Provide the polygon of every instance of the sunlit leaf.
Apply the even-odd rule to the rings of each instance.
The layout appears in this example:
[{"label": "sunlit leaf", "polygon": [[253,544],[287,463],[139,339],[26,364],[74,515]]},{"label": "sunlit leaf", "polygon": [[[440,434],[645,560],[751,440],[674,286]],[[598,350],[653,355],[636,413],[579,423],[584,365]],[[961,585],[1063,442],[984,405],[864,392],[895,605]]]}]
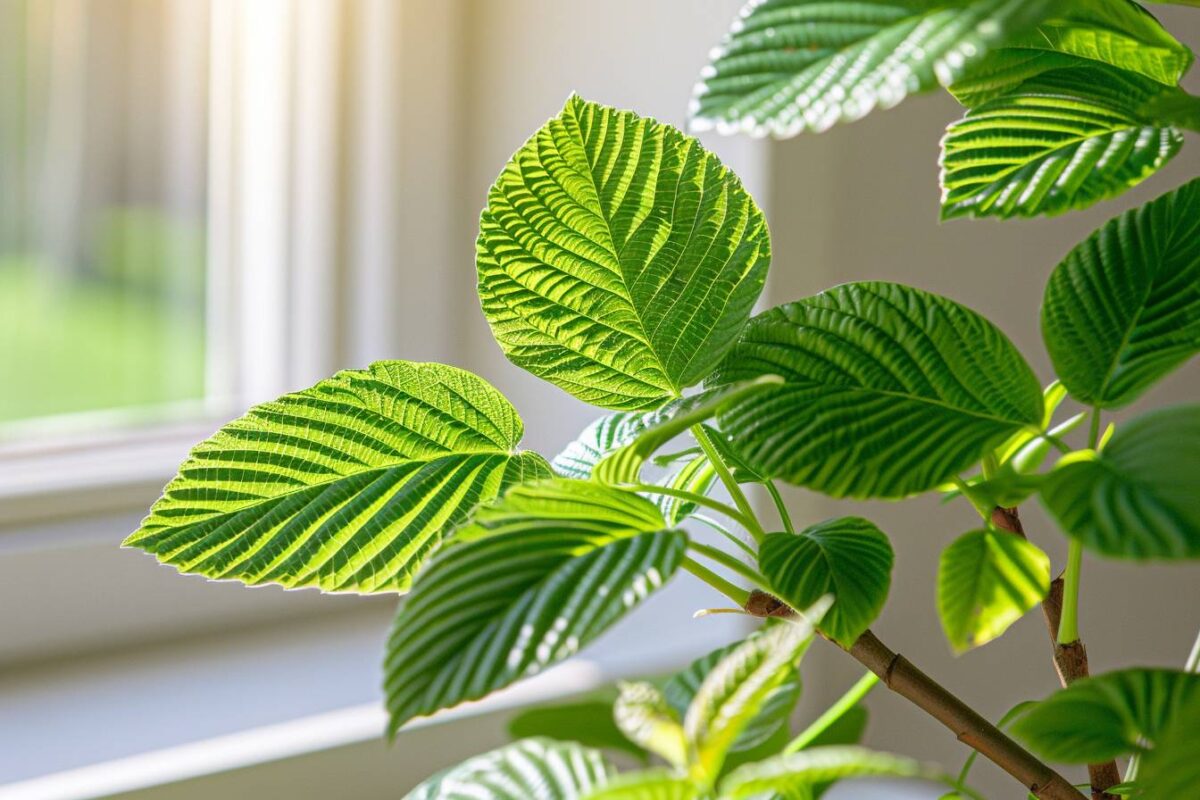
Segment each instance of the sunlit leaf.
[{"label": "sunlit leaf", "polygon": [[1194,180],[1152,201],[1112,219],[1073,249],[1050,276],[1042,306],[1042,332],[1056,372],[1073,397],[1083,403],[1108,408],[1124,406],[1138,397],[1150,386],[1200,350],[1200,180]]},{"label": "sunlit leaf", "polygon": [[721,797],[736,800],[759,797],[768,792],[776,792],[788,798],[803,800],[812,797],[813,789],[819,785],[847,778],[870,776],[884,776],[910,778],[940,778],[940,772],[911,759],[854,746],[833,746],[813,748],[739,767],[721,782]]},{"label": "sunlit leaf", "polygon": [[578,800],[606,782],[615,771],[599,752],[571,743],[536,738],[522,740],[470,759],[424,782],[405,796],[405,800]]},{"label": "sunlit leaf", "polygon": [[666,124],[571,97],[563,109],[516,152],[489,192],[477,245],[478,286],[483,310],[502,349],[511,361],[590,403],[610,409],[639,410],[655,408],[705,377],[736,338],[763,286],[771,251],[764,217],[736,176],[695,140]]},{"label": "sunlit leaf", "polygon": [[685,533],[667,527],[657,506],[642,497],[589,481],[560,479],[516,487],[492,505],[479,509],[473,525],[460,531],[455,545],[437,554],[422,572],[412,592],[400,606],[387,647],[385,666],[385,689],[392,733],[409,719],[481,697],[575,654],[665,582],[680,564],[686,545]]},{"label": "sunlit leaf", "polygon": [[629,741],[617,727],[613,718],[613,702],[616,694],[607,689],[602,695],[592,699],[583,699],[573,702],[527,708],[520,711],[508,721],[508,733],[514,739],[541,737],[573,742],[592,748],[615,750],[631,755],[645,763],[649,755],[640,747]]},{"label": "sunlit leaf", "polygon": [[819,0],[749,0],[716,50],[696,87],[691,113],[691,126],[696,130],[715,129],[723,133],[743,131],[758,135],[792,136],[804,131],[822,131],[835,124],[859,119],[876,108],[891,108],[911,94],[954,83],[1008,37],[1045,17],[1053,3],[1048,0],[851,0],[831,3]]},{"label": "sunlit leaf", "polygon": [[687,760],[687,746],[678,713],[670,706],[660,690],[648,682],[628,682],[620,684],[618,696],[612,710],[613,717],[618,727],[628,739],[648,751],[655,753],[674,766],[683,767]]},{"label": "sunlit leaf", "polygon": [[1050,559],[1040,548],[1020,536],[1002,531],[980,529],[963,535],[943,551],[939,565],[937,591],[938,610],[946,636],[955,650],[961,651],[984,644],[996,638],[1047,595],[1050,583]]},{"label": "sunlit leaf", "polygon": [[1121,425],[1096,459],[1072,461],[1053,470],[1040,489],[1043,502],[1068,535],[1080,540],[1085,546],[1107,556],[1139,560],[1200,558],[1200,494],[1195,483],[1200,471],[1200,405],[1186,405],[1155,411]]},{"label": "sunlit leaf", "polygon": [[698,800],[702,796],[700,790],[691,780],[672,771],[661,769],[657,769],[622,774],[598,790],[588,795],[584,800]]},{"label": "sunlit leaf", "polygon": [[1050,215],[1083,208],[1118,195],[1156,172],[1178,152],[1184,139],[1180,130],[1156,118],[1155,103],[1168,92],[1180,93],[1144,77],[1112,68],[1091,67],[1050,71],[974,108],[946,130],[941,155],[942,218],[996,216],[1000,217]]},{"label": "sunlit leaf", "polygon": [[945,298],[898,284],[869,282],[846,284],[801,301],[774,308],[754,318],[711,381],[716,386],[770,373],[784,378],[785,384],[725,409],[717,418],[731,445],[750,467],[766,475],[842,497],[901,497],[933,488],[979,461],[982,455],[1022,428],[1040,426],[1043,413],[1042,391],[1031,369],[1005,335],[980,315]]},{"label": "sunlit leaf", "polygon": [[346,592],[406,591],[421,563],[474,507],[520,481],[550,476],[549,466],[538,454],[517,451],[523,426],[514,408],[495,388],[471,373],[443,365],[393,361],[376,363],[366,370],[341,372],[311,388],[255,407],[195,447],[140,527],[124,544],[146,550],[177,569],[219,579]]},{"label": "sunlit leaf", "polygon": [[807,608],[825,595],[834,596],[834,604],[819,626],[823,632],[845,647],[850,647],[875,619],[882,609],[888,593],[894,556],[887,536],[868,520],[858,517],[841,517],[810,526],[798,534],[774,533],[768,535],[759,550],[759,567],[776,595],[794,608]]}]

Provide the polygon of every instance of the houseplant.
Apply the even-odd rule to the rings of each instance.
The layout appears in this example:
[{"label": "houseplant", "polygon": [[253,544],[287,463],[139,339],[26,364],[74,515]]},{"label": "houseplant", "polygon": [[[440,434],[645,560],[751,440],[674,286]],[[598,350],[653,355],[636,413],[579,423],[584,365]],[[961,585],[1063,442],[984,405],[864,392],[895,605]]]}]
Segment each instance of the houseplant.
[{"label": "houseplant", "polygon": [[[1114,431],[1103,411],[1127,404],[1200,348],[1200,183],[1190,182],[1100,228],[1049,274],[1042,328],[1058,379],[1043,390],[1015,346],[985,318],[947,298],[894,283],[849,283],[751,317],[771,256],[764,218],[738,180],[696,142],[667,125],[573,97],[507,164],[488,196],[478,239],[479,299],[498,342],[512,362],[609,412],[553,461],[518,448],[523,427],[515,409],[481,378],[448,366],[384,361],[255,408],[198,446],[129,542],[186,571],[254,584],[405,594],[386,650],[385,685],[393,733],[409,719],[485,695],[573,654],[681,569],[709,584],[739,610],[771,622],[742,643],[697,662],[660,687],[646,681],[621,687],[612,712],[621,735],[664,765],[619,776],[596,746],[537,737],[485,754],[422,784],[414,797],[809,797],[837,778],[866,774],[931,777],[970,797],[967,777],[852,745],[862,721],[858,701],[878,678],[947,725],[964,743],[1010,772],[1037,798],[1081,797],[1045,760],[1088,764],[1093,793],[1178,797],[1194,784],[1200,697],[1190,670],[1132,670],[1089,678],[1077,617],[1081,549],[1120,559],[1180,559],[1200,556],[1200,501],[1192,483],[1200,458],[1200,406],[1153,410]],[[946,85],[969,109],[943,141],[944,216],[1055,214],[1101,201],[1149,175],[1180,148],[1181,130],[1197,128],[1197,103],[1176,85],[1192,56],[1133,2],[813,2],[796,0],[748,5],[705,73],[692,114],[696,127],[788,135],[854,119],[914,92]],[[1029,751],[880,642],[868,628],[887,599],[893,548],[879,526],[858,516],[794,524],[782,503],[768,520],[757,513],[741,487],[760,483],[775,500],[777,480],[844,497],[898,499],[933,490],[978,509],[981,521],[942,554],[938,609],[953,647],[982,646],[1040,602],[1048,611],[1064,692],[1017,712],[1013,730]],[[869,671],[842,701],[794,738],[785,724],[798,693],[797,662],[815,637],[845,650]],[[1055,581],[1046,555],[1023,535],[1017,506],[1038,498],[1072,542],[1066,571]],[[726,549],[691,540],[683,522],[714,525],[728,536]],[[1141,763],[1122,779],[1113,759],[1130,753]],[[1056,418],[1067,395],[1089,410]]]}]

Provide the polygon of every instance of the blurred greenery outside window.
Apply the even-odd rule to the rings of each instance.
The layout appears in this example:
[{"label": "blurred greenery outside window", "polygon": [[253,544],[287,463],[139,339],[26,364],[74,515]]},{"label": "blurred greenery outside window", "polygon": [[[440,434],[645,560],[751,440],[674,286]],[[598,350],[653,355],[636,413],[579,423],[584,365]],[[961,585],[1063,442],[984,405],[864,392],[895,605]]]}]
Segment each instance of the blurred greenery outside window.
[{"label": "blurred greenery outside window", "polygon": [[20,423],[68,414],[112,412],[123,423],[148,422],[205,398],[205,233],[207,133],[208,28],[184,0],[0,0],[0,440],[20,435]]}]

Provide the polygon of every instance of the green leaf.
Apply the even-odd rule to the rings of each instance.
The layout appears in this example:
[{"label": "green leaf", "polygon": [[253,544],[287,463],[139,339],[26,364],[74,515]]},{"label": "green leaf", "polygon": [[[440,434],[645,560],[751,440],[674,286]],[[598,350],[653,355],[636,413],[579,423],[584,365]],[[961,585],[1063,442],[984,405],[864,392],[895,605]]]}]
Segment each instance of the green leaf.
[{"label": "green leaf", "polygon": [[[753,719],[745,726],[732,745],[729,751],[740,753],[750,751],[768,740],[778,731],[784,728],[801,695],[802,685],[798,670],[794,670],[770,693]],[[685,714],[705,680],[719,663],[745,643],[762,637],[768,629],[767,625],[750,634],[745,640],[718,648],[695,660],[665,684],[663,691],[668,703],[681,715]],[[776,625],[781,623],[773,622],[768,625]]]},{"label": "green leaf", "polygon": [[816,0],[752,0],[742,9],[730,32],[713,52],[697,86],[691,110],[691,129],[733,133],[738,131],[787,137],[806,131],[823,131],[837,123],[860,119],[877,107],[887,109],[901,102],[907,95],[954,83],[1004,40],[1045,16],[1052,4],[1046,0],[851,0],[833,3]]},{"label": "green leaf", "polygon": [[[686,462],[678,469],[664,477],[658,484],[669,488],[682,490],[706,496],[716,479],[715,469],[705,456],[700,455]],[[675,526],[696,511],[697,507],[695,503],[676,497],[660,495],[654,499],[659,506],[668,524]]]},{"label": "green leaf", "polygon": [[569,478],[590,479],[595,468],[605,457],[629,444],[656,419],[656,412],[617,412],[600,417],[588,425],[551,463],[558,474]]},{"label": "green leaf", "polygon": [[1182,132],[1153,118],[1154,103],[1165,94],[1181,92],[1137,75],[1110,68],[1089,68],[1050,71],[969,111],[963,119],[951,125],[942,140],[941,166],[942,218],[995,216],[1000,217],[1051,215],[1085,207],[1120,194],[1161,169],[1182,147]]},{"label": "green leaf", "polygon": [[1085,404],[1111,408],[1127,405],[1151,385],[1200,350],[1200,178],[1109,221],[1072,250],[1054,270],[1047,285],[1042,308],[1042,333],[1057,374],[1074,398]]},{"label": "green leaf", "polygon": [[1195,791],[1195,787],[1200,786],[1200,759],[1196,758],[1200,750],[1200,691],[1193,691],[1190,698],[1182,703],[1172,712],[1163,726],[1155,747],[1143,760],[1138,785],[1144,787],[1146,798],[1184,798]]},{"label": "green leaf", "polygon": [[273,583],[290,588],[316,587],[333,592],[406,591],[419,565],[474,508],[519,481],[550,476],[549,466],[538,454],[516,451],[524,428],[514,408],[497,390],[473,374],[445,365],[390,361],[359,371],[343,371],[313,387],[255,407],[194,448],[138,530],[123,543],[146,551],[182,571],[254,585]]},{"label": "green leaf", "polygon": [[612,710],[613,717],[618,727],[628,739],[643,748],[658,755],[674,766],[683,767],[687,761],[687,745],[677,712],[669,704],[657,687],[645,682],[622,683],[619,687],[619,694]]},{"label": "green leaf", "polygon": [[1200,493],[1196,487],[1196,476],[1200,474],[1200,404],[1157,410],[1122,425],[1098,457],[1057,466],[1040,489],[1043,502],[1067,534],[1081,541],[1083,545],[1106,556],[1138,560],[1200,558]]},{"label": "green leaf", "polygon": [[1000,636],[1017,620],[1047,595],[1050,583],[1050,561],[1048,556],[1034,544],[1015,534],[981,528],[965,534],[946,548],[942,553],[938,573],[937,596],[938,611],[948,640],[957,652],[984,644]]},{"label": "green leaf", "polygon": [[680,565],[687,542],[684,532],[669,529],[656,506],[644,498],[592,482],[561,479],[515,487],[493,505],[479,509],[472,525],[459,531],[456,544],[433,557],[397,613],[385,658],[385,690],[392,734],[409,719],[481,697],[573,655],[662,585]]},{"label": "green leaf", "polygon": [[850,647],[878,616],[885,602],[889,589],[894,556],[888,537],[868,520],[858,517],[843,517],[825,521],[809,527],[798,534],[772,533],[767,536],[759,551],[759,567],[775,594],[793,608],[806,608],[827,594],[833,595],[835,602],[820,624],[821,631],[846,648]]},{"label": "green leaf", "polygon": [[527,708],[516,714],[508,723],[508,734],[515,739],[541,737],[574,742],[588,747],[613,750],[629,754],[645,763],[649,756],[642,748],[629,741],[617,727],[613,718],[613,699],[606,697],[556,705]]},{"label": "green leaf", "polygon": [[797,621],[785,620],[766,628],[760,636],[748,638],[720,660],[704,679],[691,702],[684,718],[684,728],[692,753],[692,776],[708,786],[716,779],[727,754],[742,733],[761,712],[773,692],[794,677],[797,663],[811,642],[815,623],[828,611],[829,599],[825,599],[801,614]]},{"label": "green leaf", "polygon": [[1200,695],[1200,676],[1176,670],[1158,669],[1128,669],[1079,680],[1039,703],[1015,722],[1012,729],[1035,753],[1047,760],[1069,763],[1099,763],[1144,749],[1138,741],[1143,738],[1152,746],[1158,741],[1179,707]]},{"label": "green leaf", "polygon": [[649,413],[641,430],[637,432],[632,441],[605,455],[595,466],[592,476],[599,480],[614,484],[638,482],[641,468],[647,459],[661,447],[690,428],[715,416],[719,410],[733,403],[745,400],[782,381],[778,376],[766,375],[739,384],[707,390],[691,396],[672,401],[657,411]]},{"label": "green leaf", "polygon": [[740,800],[744,798],[756,798],[766,792],[777,792],[789,798],[805,799],[811,797],[814,789],[817,785],[848,778],[868,776],[886,776],[912,778],[940,778],[940,773],[911,759],[854,746],[833,746],[815,748],[777,757],[738,768],[723,780],[720,787],[722,800]]},{"label": "green leaf", "polygon": [[1006,336],[983,317],[948,299],[898,284],[867,282],[846,284],[807,299],[772,309],[754,318],[711,382],[718,386],[770,373],[784,377],[785,385],[726,408],[718,417],[721,427],[745,462],[765,476],[775,477],[840,497],[901,497],[935,487],[977,462],[986,452],[1023,427],[1040,426],[1043,408],[1041,389],[1030,368]]},{"label": "green leaf", "polygon": [[472,758],[424,782],[405,796],[405,800],[577,800],[605,783],[615,771],[599,752],[571,743],[536,738],[522,740]]},{"label": "green leaf", "polygon": [[735,339],[764,285],[771,245],[763,216],[736,176],[696,141],[668,125],[571,96],[559,116],[549,121],[514,155],[489,192],[477,245],[478,289],[485,314],[503,351],[513,362],[589,403],[610,409],[637,410],[655,408],[706,376]]},{"label": "green leaf", "polygon": [[698,800],[701,796],[699,788],[687,778],[665,769],[654,769],[620,775],[598,790],[588,795],[585,800]]}]

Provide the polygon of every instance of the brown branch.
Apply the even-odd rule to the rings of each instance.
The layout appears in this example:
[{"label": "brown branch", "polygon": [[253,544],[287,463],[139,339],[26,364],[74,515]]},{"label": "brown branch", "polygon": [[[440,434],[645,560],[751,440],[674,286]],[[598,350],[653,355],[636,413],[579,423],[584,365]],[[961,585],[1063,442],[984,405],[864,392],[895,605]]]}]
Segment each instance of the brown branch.
[{"label": "brown branch", "polygon": [[[1052,648],[1053,661],[1062,686],[1066,687],[1078,679],[1089,676],[1089,666],[1086,648],[1082,640],[1064,644],[1057,642],[1063,601],[1063,580],[1060,576],[1051,582],[1050,590],[1042,605]],[[1122,781],[1115,759],[1105,763],[1087,765],[1093,800],[1120,800],[1117,796],[1106,791]],[[1027,539],[1017,508],[995,507],[991,515],[992,524],[999,528]]]},{"label": "brown branch", "polygon": [[[847,652],[879,677],[889,689],[906,698],[951,730],[961,742],[972,748],[1020,781],[1039,800],[1083,800],[1084,796],[1053,769],[1040,761],[984,718],[902,656],[892,651],[868,629]],[[787,617],[796,614],[786,604],[769,594],[755,590],[746,605],[746,611],[757,616]]]}]

